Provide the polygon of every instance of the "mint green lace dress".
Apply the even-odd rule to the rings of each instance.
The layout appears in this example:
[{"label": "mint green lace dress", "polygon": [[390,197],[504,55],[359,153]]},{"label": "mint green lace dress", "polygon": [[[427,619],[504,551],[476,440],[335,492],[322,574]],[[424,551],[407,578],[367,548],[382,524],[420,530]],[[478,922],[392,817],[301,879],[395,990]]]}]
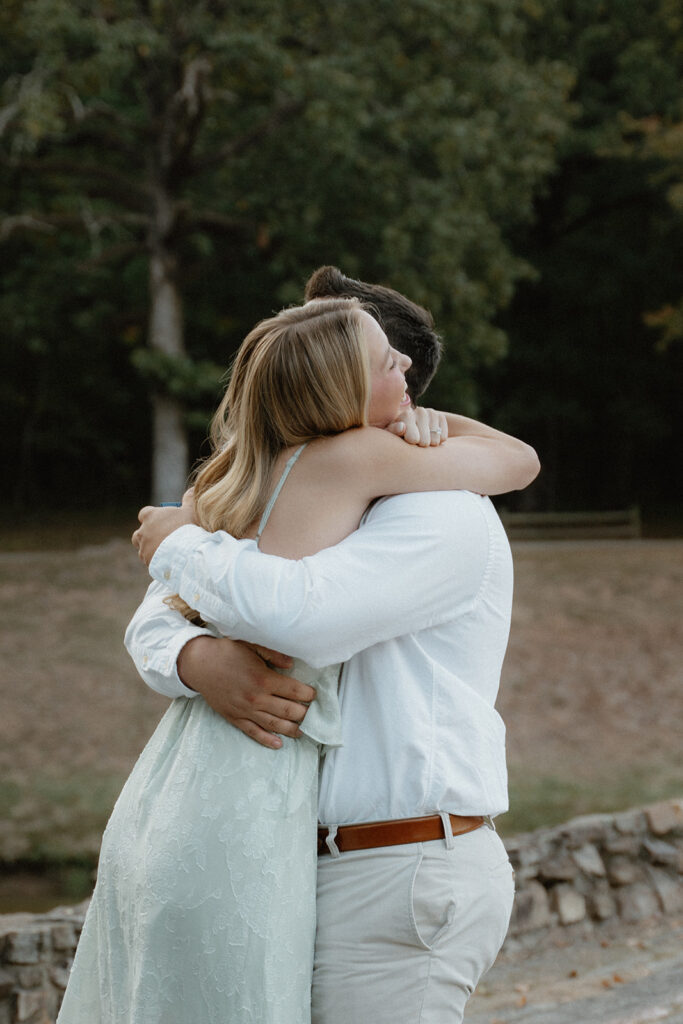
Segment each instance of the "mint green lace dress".
[{"label": "mint green lace dress", "polygon": [[[115,806],[103,838],[97,881],[57,1024],[308,1024],[315,927],[316,837],[319,753],[322,747],[340,745],[341,731],[337,691],[339,665],[316,671],[297,661],[290,674],[317,688],[317,697],[306,714],[303,740],[284,739],[281,750],[262,748],[216,714],[201,698],[174,700],[139,758]],[[292,458],[263,518],[259,534],[298,452]]]}]

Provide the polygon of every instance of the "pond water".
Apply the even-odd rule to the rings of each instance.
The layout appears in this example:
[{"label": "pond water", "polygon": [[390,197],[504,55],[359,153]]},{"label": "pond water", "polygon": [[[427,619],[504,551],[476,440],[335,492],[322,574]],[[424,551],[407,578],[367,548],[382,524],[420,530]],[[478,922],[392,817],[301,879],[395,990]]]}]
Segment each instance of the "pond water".
[{"label": "pond water", "polygon": [[8,869],[3,865],[0,870],[0,915],[20,912],[43,913],[56,907],[77,904],[86,899],[92,890],[94,882],[93,873],[90,868],[74,867],[55,869],[47,871],[35,871]]}]

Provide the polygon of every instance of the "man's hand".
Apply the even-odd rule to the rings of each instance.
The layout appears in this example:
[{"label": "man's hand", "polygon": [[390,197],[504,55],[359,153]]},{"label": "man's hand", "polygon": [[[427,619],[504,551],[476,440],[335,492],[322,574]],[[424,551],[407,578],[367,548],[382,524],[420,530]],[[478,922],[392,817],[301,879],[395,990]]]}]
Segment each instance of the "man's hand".
[{"label": "man's hand", "polygon": [[275,749],[282,747],[282,741],[276,733],[292,737],[300,737],[299,726],[307,711],[307,704],[316,698],[315,689],[288,676],[282,675],[269,666],[286,669],[291,667],[292,659],[277,652],[225,638],[202,636],[192,639],[183,647],[177,661],[178,672],[183,684],[198,691],[215,711],[248,736],[264,746]]},{"label": "man's hand", "polygon": [[193,489],[189,489],[183,496],[182,506],[176,507],[144,506],[137,515],[141,525],[133,534],[131,540],[141,560],[148,566],[160,544],[173,532],[181,526],[196,523],[193,493]]},{"label": "man's hand", "polygon": [[448,438],[448,424],[445,414],[436,410],[420,407],[410,407],[406,408],[401,414],[387,429],[410,444],[426,447],[431,446],[438,446]]}]

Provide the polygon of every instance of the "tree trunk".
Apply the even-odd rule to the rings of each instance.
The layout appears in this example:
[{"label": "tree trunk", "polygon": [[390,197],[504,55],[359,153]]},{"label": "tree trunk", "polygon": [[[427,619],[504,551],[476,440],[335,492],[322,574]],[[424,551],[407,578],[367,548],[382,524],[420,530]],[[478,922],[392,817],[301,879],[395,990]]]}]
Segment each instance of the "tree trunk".
[{"label": "tree trunk", "polygon": [[[181,402],[170,396],[156,393],[153,398],[152,501],[156,504],[180,499],[185,488],[189,470],[188,441]],[[150,304],[149,343],[152,348],[167,355],[178,357],[184,355],[182,302],[177,281],[177,260],[165,245],[158,243],[153,247],[150,257]]]},{"label": "tree trunk", "polygon": [[181,407],[177,400],[157,394],[153,399],[153,446],[152,473],[152,500],[155,505],[166,501],[179,501],[186,487],[189,469],[188,458],[188,445]]}]

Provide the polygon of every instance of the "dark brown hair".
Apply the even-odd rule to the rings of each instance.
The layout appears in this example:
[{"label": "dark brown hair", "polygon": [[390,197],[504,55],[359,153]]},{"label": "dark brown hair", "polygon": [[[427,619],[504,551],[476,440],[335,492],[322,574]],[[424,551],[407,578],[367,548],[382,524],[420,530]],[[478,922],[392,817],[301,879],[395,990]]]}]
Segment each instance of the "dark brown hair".
[{"label": "dark brown hair", "polygon": [[410,397],[414,401],[425,391],[436,371],[441,357],[442,347],[441,339],[434,329],[434,323],[430,313],[395,290],[382,285],[375,285],[349,278],[334,266],[322,266],[315,271],[307,282],[305,290],[305,300],[336,297],[355,297],[368,306],[366,310],[378,320],[393,347],[410,357],[412,364],[406,375]]}]

